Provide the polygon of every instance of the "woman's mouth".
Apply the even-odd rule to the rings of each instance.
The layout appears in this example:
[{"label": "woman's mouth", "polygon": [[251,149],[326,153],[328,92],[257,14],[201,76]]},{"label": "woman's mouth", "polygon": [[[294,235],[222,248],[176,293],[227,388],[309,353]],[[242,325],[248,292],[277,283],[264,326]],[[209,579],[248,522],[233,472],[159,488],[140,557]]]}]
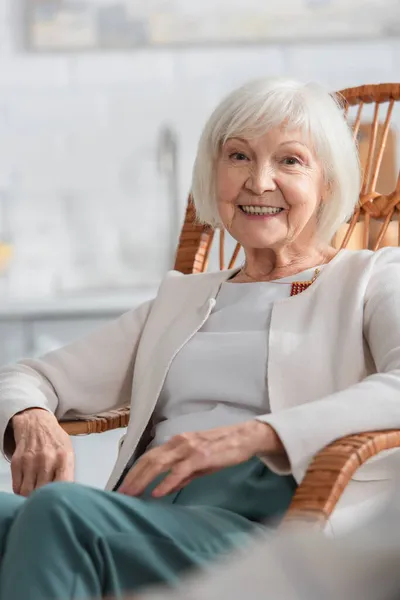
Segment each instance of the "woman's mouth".
[{"label": "woman's mouth", "polygon": [[239,205],[240,210],[247,215],[252,216],[273,216],[278,214],[284,210],[283,208],[277,207],[260,206],[254,205]]}]

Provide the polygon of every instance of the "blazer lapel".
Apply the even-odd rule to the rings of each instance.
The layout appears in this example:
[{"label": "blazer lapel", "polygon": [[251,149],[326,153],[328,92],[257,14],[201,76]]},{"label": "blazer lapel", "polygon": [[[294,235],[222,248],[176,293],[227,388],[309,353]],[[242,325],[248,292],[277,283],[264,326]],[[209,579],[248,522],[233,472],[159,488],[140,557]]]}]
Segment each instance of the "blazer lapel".
[{"label": "blazer lapel", "polygon": [[232,270],[209,274],[207,285],[202,281],[200,286],[193,285],[193,293],[185,301],[184,306],[172,298],[160,298],[159,308],[154,307],[139,347],[135,367],[132,389],[132,396],[130,422],[126,436],[113,472],[107,485],[107,489],[111,489],[120,476],[126,464],[130,459],[147,427],[155,408],[170,366],[176,355],[206,321],[215,303],[215,298],[222,282],[229,278],[236,270]]}]

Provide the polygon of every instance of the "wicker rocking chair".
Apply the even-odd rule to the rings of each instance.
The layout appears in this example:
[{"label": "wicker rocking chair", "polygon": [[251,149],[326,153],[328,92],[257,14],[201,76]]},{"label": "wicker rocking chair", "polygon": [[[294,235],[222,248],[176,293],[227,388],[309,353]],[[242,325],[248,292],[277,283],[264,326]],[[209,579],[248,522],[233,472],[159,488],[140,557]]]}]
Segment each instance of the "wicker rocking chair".
[{"label": "wicker rocking chair", "polygon": [[[384,154],[391,131],[390,126],[395,103],[400,100],[400,84],[379,84],[349,88],[339,92],[343,99],[345,116],[351,121],[355,137],[358,138],[362,130],[367,137],[364,160],[361,160],[364,172],[362,188],[358,207],[349,223],[339,232],[334,241],[336,247],[377,249],[386,245],[400,245],[400,176],[394,169],[395,177],[393,182],[381,179]],[[323,527],[352,476],[363,463],[380,452],[400,446],[400,431],[390,430],[352,435],[336,441],[316,455],[295,495],[284,521],[301,521]],[[194,206],[189,199],[176,257],[175,269],[185,274],[200,273],[207,270],[212,244],[217,232],[196,222]],[[99,433],[127,425],[129,420],[129,408],[94,416],[88,420],[61,422],[63,428],[71,435]],[[229,260],[225,260],[225,230],[219,230],[219,269],[233,268],[240,252],[240,244],[236,245]],[[362,121],[364,107],[367,113],[373,108],[371,123]],[[383,121],[378,117],[385,110]],[[377,184],[382,193],[377,192]]]}]

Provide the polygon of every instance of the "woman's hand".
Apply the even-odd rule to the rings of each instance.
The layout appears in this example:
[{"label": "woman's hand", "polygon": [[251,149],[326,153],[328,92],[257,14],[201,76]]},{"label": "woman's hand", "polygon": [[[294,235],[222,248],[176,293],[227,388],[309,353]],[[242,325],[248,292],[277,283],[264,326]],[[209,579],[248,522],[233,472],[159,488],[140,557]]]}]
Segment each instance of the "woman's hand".
[{"label": "woman's hand", "polygon": [[225,467],[231,466],[242,463],[256,455],[284,453],[284,448],[274,429],[267,424],[256,420],[252,420],[237,425],[218,428],[206,431],[181,434],[173,437],[169,442],[147,452],[139,459],[126,476],[118,491],[123,494],[133,496],[139,496],[156,477],[163,473],[169,472],[160,484],[153,490],[152,495],[158,497],[172,493],[185,486],[196,477],[215,472]]},{"label": "woman's hand", "polygon": [[69,436],[60,426],[54,415],[43,409],[30,409],[14,415],[12,422],[16,448],[11,461],[12,483],[14,493],[24,496],[29,496],[32,491],[50,482],[57,481],[74,481],[74,453],[72,443]]}]

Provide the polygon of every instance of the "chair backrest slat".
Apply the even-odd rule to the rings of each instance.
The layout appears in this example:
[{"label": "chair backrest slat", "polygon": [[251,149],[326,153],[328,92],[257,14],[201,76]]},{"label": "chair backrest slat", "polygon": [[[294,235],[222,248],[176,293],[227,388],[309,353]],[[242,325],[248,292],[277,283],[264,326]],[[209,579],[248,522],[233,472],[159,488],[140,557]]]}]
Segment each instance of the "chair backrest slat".
[{"label": "chair backrest slat", "polygon": [[378,120],[380,104],[376,102],[374,112],[374,116],[371,131],[371,135],[366,166],[363,178],[363,181],[361,193],[363,195],[367,193],[367,191],[371,191],[369,188],[369,183],[371,175],[371,170],[373,165],[373,161],[375,153],[378,129]]},{"label": "chair backrest slat", "polygon": [[[353,138],[356,139],[358,135],[360,125],[361,121],[362,111],[363,111],[364,103],[362,100],[359,105],[355,122],[353,128]],[[345,116],[347,119],[348,117],[348,113],[350,105],[346,103]]]},{"label": "chair backrest slat", "polygon": [[373,175],[371,183],[371,190],[375,191],[376,186],[381,166],[385,148],[386,148],[387,139],[390,125],[391,118],[395,101],[392,99],[389,104],[383,128],[381,141],[380,144],[374,167]]}]

